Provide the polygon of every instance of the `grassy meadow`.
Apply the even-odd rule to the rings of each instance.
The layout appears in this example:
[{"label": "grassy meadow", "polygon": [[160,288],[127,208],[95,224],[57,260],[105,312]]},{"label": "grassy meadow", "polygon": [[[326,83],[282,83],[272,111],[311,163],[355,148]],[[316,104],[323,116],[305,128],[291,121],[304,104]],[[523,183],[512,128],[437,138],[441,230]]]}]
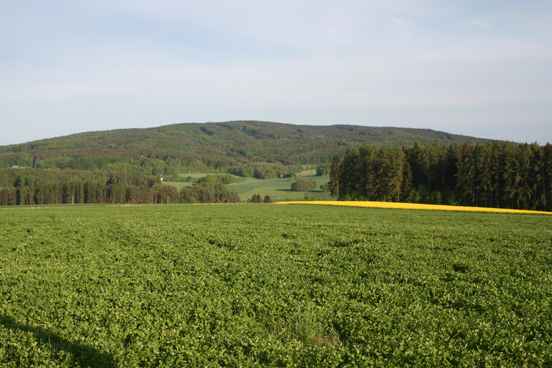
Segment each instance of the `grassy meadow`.
[{"label": "grassy meadow", "polygon": [[0,367],[54,366],[59,367],[219,367],[428,367],[552,366],[552,223],[549,216],[319,206],[260,204],[225,205],[59,206],[0,208]]},{"label": "grassy meadow", "polygon": [[[323,195],[322,189],[320,191],[320,186],[330,181],[329,176],[316,176],[316,170],[308,170],[300,173],[298,177],[294,178],[278,178],[265,180],[248,177],[240,177],[236,176],[236,184],[227,185],[228,189],[239,194],[242,201],[245,202],[255,194],[260,194],[263,199],[266,194],[270,196],[273,202],[291,200],[302,200],[306,194],[315,195]],[[299,192],[291,191],[291,184],[295,181],[301,178],[313,179],[316,183],[316,189],[312,192]],[[184,187],[191,187],[193,183],[167,181],[165,184],[175,186],[180,190]],[[182,177],[190,176],[196,180],[209,174],[181,174]],[[326,194],[327,199],[331,198],[330,194]]]}]

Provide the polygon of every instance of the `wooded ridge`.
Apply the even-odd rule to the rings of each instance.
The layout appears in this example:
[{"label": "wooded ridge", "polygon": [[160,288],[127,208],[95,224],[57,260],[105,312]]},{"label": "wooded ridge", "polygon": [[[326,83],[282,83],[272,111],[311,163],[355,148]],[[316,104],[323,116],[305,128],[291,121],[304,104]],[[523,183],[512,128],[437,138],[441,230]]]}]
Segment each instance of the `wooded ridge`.
[{"label": "wooded ridge", "polygon": [[[314,126],[285,124],[256,121],[233,121],[220,123],[184,123],[144,129],[128,129],[82,133],[14,145],[0,146],[0,168],[19,166],[38,168],[69,168],[77,170],[106,169],[113,171],[147,175],[174,174],[180,172],[227,172],[229,168],[255,163],[270,163],[288,167],[292,165],[330,163],[335,154],[344,155],[347,149],[357,148],[364,144],[376,146],[395,146],[412,145],[417,139],[423,146],[433,143],[438,140],[444,144],[483,143],[488,140],[426,129],[371,127],[348,125]],[[145,165],[152,170],[141,170]],[[287,170],[281,168],[282,174]]]}]

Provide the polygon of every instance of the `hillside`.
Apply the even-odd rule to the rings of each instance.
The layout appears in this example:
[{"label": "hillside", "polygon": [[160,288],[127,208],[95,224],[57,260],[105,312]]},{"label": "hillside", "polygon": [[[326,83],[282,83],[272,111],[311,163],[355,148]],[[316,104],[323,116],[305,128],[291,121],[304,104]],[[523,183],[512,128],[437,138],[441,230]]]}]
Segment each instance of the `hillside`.
[{"label": "hillside", "polygon": [[410,145],[417,140],[424,146],[438,140],[445,144],[482,143],[487,140],[472,137],[455,135],[427,129],[352,126],[348,125],[317,126],[297,125],[255,121],[234,121],[221,123],[184,123],[144,129],[131,129],[91,132],[0,147],[0,167],[22,166],[40,168],[68,168],[84,170],[107,168],[113,171],[129,171],[125,167],[130,164],[136,166],[149,166],[147,172],[131,172],[145,174],[158,172],[173,173],[206,170],[220,170],[255,163],[266,163],[286,167],[291,165],[329,163],[335,154],[343,155],[347,148],[358,147],[362,144],[395,146]]}]

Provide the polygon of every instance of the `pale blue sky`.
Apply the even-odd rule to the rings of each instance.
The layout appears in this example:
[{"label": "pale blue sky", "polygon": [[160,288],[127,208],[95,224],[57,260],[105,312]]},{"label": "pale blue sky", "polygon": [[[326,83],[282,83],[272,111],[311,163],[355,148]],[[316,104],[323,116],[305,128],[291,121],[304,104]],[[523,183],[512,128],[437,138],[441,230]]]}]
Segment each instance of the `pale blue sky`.
[{"label": "pale blue sky", "polygon": [[552,143],[552,1],[393,0],[381,1],[358,0],[201,1],[87,0],[12,1],[0,0],[0,146],[87,131],[161,126],[174,123],[240,120],[261,120],[295,124],[346,124],[427,128],[459,134],[521,142]]}]

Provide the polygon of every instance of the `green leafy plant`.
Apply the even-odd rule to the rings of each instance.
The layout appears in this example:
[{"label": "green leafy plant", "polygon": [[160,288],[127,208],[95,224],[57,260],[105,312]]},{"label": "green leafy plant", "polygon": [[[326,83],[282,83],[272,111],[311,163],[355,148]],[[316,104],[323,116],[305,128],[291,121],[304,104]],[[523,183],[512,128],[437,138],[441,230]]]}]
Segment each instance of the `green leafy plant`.
[{"label": "green leafy plant", "polygon": [[359,366],[552,366],[552,285],[550,217],[515,214],[469,213],[296,205],[170,205],[0,207],[0,367],[66,366],[107,367],[134,366],[243,366],[336,367]]}]

